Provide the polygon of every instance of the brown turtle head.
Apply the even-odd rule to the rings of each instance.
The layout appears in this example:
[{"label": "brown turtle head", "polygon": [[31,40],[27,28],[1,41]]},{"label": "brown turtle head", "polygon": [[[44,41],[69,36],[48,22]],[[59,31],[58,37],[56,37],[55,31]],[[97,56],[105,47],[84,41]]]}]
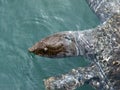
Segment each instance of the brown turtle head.
[{"label": "brown turtle head", "polygon": [[68,34],[64,33],[57,33],[59,34],[55,34],[50,36],[43,39],[39,42],[38,42],[30,48],[29,47],[29,51],[37,55],[48,57],[53,58],[64,57],[71,56],[75,56],[77,55],[75,42],[74,37],[70,34],[66,33]]}]

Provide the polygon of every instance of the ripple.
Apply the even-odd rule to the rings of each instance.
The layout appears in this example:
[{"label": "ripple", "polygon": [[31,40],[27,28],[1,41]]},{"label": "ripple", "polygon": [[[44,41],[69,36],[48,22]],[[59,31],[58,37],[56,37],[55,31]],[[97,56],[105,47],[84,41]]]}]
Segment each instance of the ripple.
[{"label": "ripple", "polygon": [[53,24],[49,23],[49,21],[44,18],[40,17],[36,17],[32,18],[28,18],[21,21],[21,26],[24,25],[35,24],[33,25],[40,26],[40,28],[43,27],[47,28],[45,29],[47,30],[51,30],[52,29],[52,25]]},{"label": "ripple", "polygon": [[55,19],[59,21],[64,22],[64,19],[60,17],[54,16]]}]

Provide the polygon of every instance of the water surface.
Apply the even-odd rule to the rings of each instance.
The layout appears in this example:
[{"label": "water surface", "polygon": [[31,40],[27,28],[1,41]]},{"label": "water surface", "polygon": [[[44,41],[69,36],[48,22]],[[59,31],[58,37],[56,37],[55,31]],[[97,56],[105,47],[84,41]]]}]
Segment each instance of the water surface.
[{"label": "water surface", "polygon": [[[59,75],[63,73],[67,73],[69,71],[73,68],[76,68],[80,66],[84,66],[88,63],[82,58],[78,57],[74,57],[61,59],[57,59],[55,60],[32,55],[28,52],[28,48],[32,46],[34,43],[47,36],[56,32],[64,31],[67,30],[71,30],[73,31],[78,30],[82,30],[91,28],[95,27],[99,24],[99,20],[89,8],[85,0],[0,0],[0,53],[0,90],[45,90],[43,82],[43,79],[52,76]],[[82,87],[77,89],[78,90],[93,90],[90,86],[86,85]]]}]

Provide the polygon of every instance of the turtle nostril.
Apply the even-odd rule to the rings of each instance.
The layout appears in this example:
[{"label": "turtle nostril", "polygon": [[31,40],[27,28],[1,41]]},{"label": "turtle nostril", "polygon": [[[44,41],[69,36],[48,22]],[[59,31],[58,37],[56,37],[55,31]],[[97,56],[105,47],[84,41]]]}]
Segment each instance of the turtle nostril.
[{"label": "turtle nostril", "polygon": [[30,52],[33,52],[35,50],[32,46],[31,48],[28,48],[29,53]]},{"label": "turtle nostril", "polygon": [[27,49],[29,50],[27,51],[32,52],[32,49],[30,48]]}]

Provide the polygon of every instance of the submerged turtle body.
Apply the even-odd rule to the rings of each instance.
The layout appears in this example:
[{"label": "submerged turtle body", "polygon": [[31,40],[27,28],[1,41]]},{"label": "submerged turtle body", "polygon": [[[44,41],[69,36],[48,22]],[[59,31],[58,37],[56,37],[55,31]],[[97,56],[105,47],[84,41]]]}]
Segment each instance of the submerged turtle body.
[{"label": "submerged turtle body", "polygon": [[105,78],[107,79],[107,83],[109,83],[109,86],[113,87],[113,90],[119,90],[120,88],[119,83],[120,85],[120,75],[119,77],[120,71],[120,14],[114,14],[106,23],[101,26],[99,26],[99,27],[95,32],[94,36],[96,41],[95,44],[95,52],[97,53],[96,58],[98,63],[102,69],[105,74],[106,77]]},{"label": "submerged turtle body", "polygon": [[44,39],[37,43],[31,48],[30,47],[29,51],[41,56],[56,58],[71,56],[83,56],[87,58],[87,59],[91,61],[91,65],[87,67],[83,68],[79,67],[78,69],[73,69],[70,73],[57,77],[52,77],[46,80],[45,81],[45,85],[47,90],[73,90],[77,87],[82,85],[86,83],[89,84],[98,90],[120,90],[120,63],[120,0],[87,0],[88,3],[90,7],[96,14],[100,19],[102,23],[102,24],[97,27],[93,29],[82,31],[71,31],[61,32],[50,36]]},{"label": "submerged turtle body", "polygon": [[[73,90],[77,87],[82,85],[86,83],[89,84],[98,90],[119,90],[120,88],[119,83],[120,85],[120,75],[119,77],[120,71],[120,33],[120,14],[114,14],[107,22],[102,25],[99,26],[90,32],[94,41],[93,49],[86,48],[91,51],[88,52],[83,54],[86,57],[93,62],[90,66],[84,68],[80,67],[78,69],[74,69],[70,72],[67,74],[63,75],[60,77],[52,77],[46,80],[45,79],[45,83],[47,90]],[[82,52],[86,51],[85,50],[84,45],[83,47],[82,46],[83,50]],[[89,39],[87,38],[86,38],[87,40]]]}]

